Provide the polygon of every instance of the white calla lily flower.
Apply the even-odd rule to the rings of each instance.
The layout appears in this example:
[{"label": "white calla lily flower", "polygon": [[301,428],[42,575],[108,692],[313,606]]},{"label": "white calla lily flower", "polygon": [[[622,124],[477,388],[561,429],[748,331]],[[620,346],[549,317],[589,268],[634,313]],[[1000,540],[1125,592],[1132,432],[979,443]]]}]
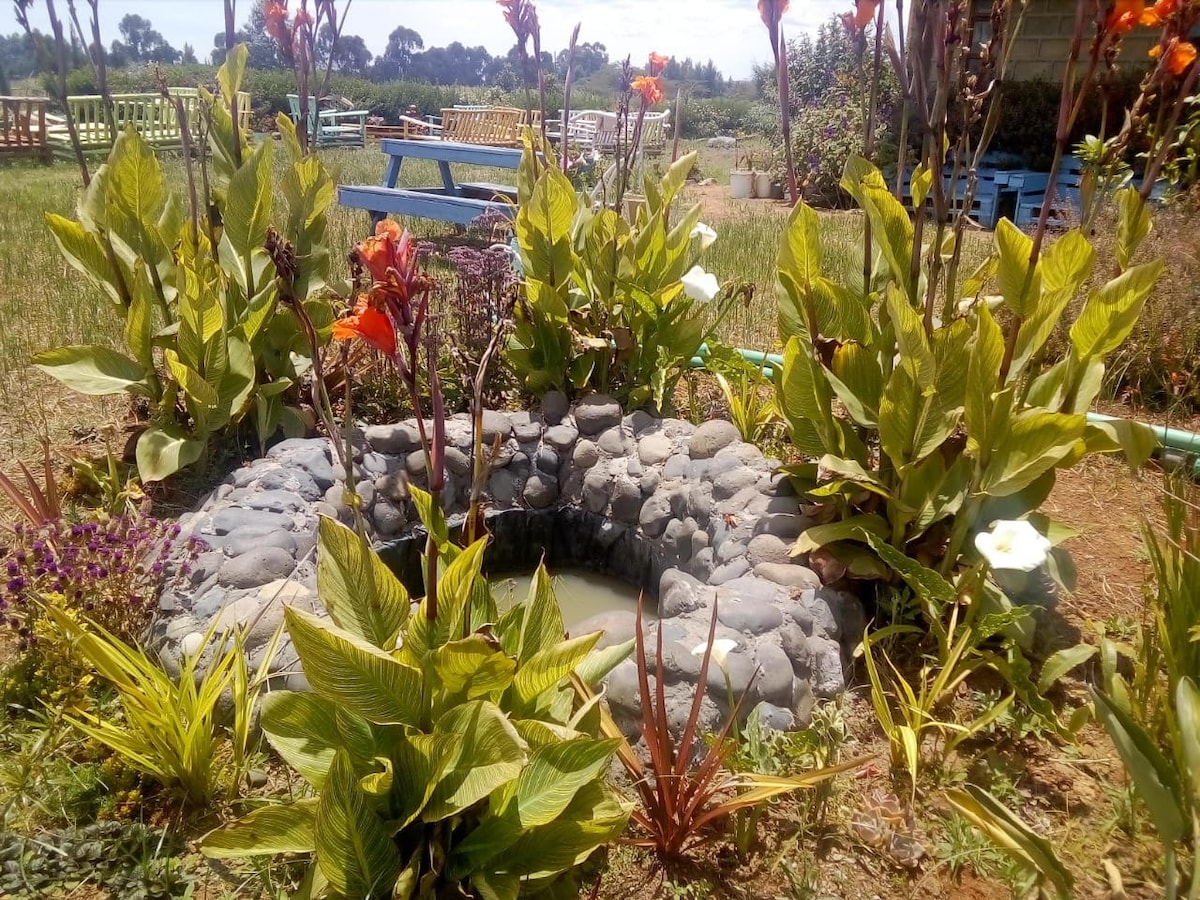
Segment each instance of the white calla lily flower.
[{"label": "white calla lily flower", "polygon": [[698,222],[693,229],[690,236],[693,238],[699,238],[701,249],[706,249],[712,245],[717,239],[717,233],[713,228],[702,222]]},{"label": "white calla lily flower", "polygon": [[709,303],[720,291],[720,284],[716,276],[703,270],[699,265],[694,265],[681,279],[685,294],[694,301],[701,303]]},{"label": "white calla lily flower", "polygon": [[[713,641],[712,646],[711,658],[722,671],[726,671],[726,663],[728,654],[738,646],[738,642],[728,638],[721,638]],[[691,654],[698,657],[702,658],[708,646],[707,642],[703,642],[692,648]]]},{"label": "white calla lily flower", "polygon": [[1001,520],[993,523],[990,532],[981,532],[975,536],[975,546],[993,569],[1026,572],[1031,572],[1043,565],[1052,546],[1051,542],[1026,520]]}]

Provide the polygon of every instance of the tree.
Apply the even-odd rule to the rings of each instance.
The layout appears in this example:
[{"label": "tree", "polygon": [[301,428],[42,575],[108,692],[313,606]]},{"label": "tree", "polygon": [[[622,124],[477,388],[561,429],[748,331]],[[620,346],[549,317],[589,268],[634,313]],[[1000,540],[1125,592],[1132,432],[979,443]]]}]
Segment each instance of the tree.
[{"label": "tree", "polygon": [[198,61],[194,49],[190,43],[184,43],[180,61],[183,64],[196,64]]},{"label": "tree", "polygon": [[456,41],[445,47],[435,47],[414,55],[408,75],[412,79],[437,84],[476,86],[483,84],[483,74],[493,59],[484,46],[468,47]]},{"label": "tree", "polygon": [[[250,68],[269,69],[290,68],[289,63],[281,56],[276,41],[266,32],[266,7],[269,0],[256,0],[251,7],[246,24],[234,36],[235,43],[246,43],[248,50],[248,64]],[[214,65],[220,65],[226,58],[226,35],[222,30],[215,35],[211,59]]]},{"label": "tree", "polygon": [[126,14],[117,25],[123,40],[114,40],[111,49],[114,65],[129,63],[135,64],[152,62],[163,63],[173,63],[179,60],[180,53],[168,43],[147,18],[134,14]]},{"label": "tree", "polygon": [[402,79],[407,77],[416,51],[425,49],[422,36],[414,30],[401,26],[391,32],[384,52],[376,59],[372,68],[372,78],[381,81]]},{"label": "tree", "polygon": [[[585,42],[576,46],[574,57],[574,77],[577,82],[601,71],[609,65],[609,56],[605,45],[598,42]],[[556,56],[554,70],[560,79],[565,80],[568,62],[568,50],[563,50]]]},{"label": "tree", "polygon": [[[40,72],[43,68],[39,60],[34,40],[30,35],[19,32],[15,32],[9,35],[0,35],[0,60],[3,60],[3,67],[9,78],[14,79],[28,78]],[[34,34],[38,34],[35,29]]]},{"label": "tree", "polygon": [[321,28],[316,40],[316,69],[324,69],[329,62],[332,48],[332,70],[343,74],[363,75],[371,64],[372,55],[360,36],[342,34],[337,40],[334,47],[335,32],[332,23],[326,22]]}]

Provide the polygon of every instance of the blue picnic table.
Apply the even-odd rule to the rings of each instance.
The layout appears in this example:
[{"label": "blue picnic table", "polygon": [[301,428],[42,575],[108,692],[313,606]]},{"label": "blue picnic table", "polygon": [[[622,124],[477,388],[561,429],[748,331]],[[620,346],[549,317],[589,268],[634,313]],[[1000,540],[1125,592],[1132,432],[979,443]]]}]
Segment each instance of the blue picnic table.
[{"label": "blue picnic table", "polygon": [[[521,159],[522,150],[437,140],[383,139],[380,150],[389,158],[382,185],[344,185],[338,187],[338,202],[343,206],[367,210],[375,223],[390,214],[434,219],[465,225],[487,212],[496,211],[510,218],[515,218],[516,188],[508,185],[488,182],[457,182],[451,170],[451,164],[459,164],[517,170]],[[396,186],[405,158],[433,160],[437,162],[442,181],[442,186],[423,188],[400,188]]]}]

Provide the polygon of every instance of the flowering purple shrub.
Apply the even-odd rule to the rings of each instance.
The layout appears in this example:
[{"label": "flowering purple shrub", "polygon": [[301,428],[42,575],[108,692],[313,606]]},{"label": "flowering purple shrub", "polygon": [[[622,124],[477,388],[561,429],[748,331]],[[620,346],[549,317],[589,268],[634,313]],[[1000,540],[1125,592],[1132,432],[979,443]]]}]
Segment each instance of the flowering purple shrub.
[{"label": "flowering purple shrub", "polygon": [[[61,520],[36,528],[18,522],[10,546],[0,549],[0,614],[6,626],[16,633],[19,651],[25,653],[38,647],[39,599],[54,594],[65,609],[80,614],[125,640],[138,640],[149,623],[159,590],[169,577],[169,559],[179,538],[179,525],[138,514],[72,524]],[[184,560],[176,574],[185,576],[201,545],[195,537],[188,539]]]},{"label": "flowering purple shrub", "polygon": [[[471,382],[479,368],[496,329],[505,329],[510,322],[516,298],[517,282],[509,249],[501,244],[483,249],[460,245],[447,250],[446,257],[455,273],[454,289],[445,308],[445,327],[453,330],[453,340],[443,342],[443,349],[448,351],[456,379],[469,391]],[[495,390],[496,385],[507,384],[508,378],[489,379],[488,401],[497,401],[502,390]],[[493,364],[503,365],[499,357]]]}]

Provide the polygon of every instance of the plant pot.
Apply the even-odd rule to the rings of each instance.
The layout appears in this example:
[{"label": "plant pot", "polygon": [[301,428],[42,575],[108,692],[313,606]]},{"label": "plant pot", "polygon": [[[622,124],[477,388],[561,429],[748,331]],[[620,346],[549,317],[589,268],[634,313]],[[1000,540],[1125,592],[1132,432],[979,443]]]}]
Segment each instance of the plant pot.
[{"label": "plant pot", "polygon": [[757,172],[754,176],[754,196],[759,199],[770,199],[772,190],[772,180],[769,173],[763,172]]},{"label": "plant pot", "polygon": [[730,174],[730,195],[732,199],[749,199],[753,197],[754,178],[755,172],[741,170],[732,170]]}]

